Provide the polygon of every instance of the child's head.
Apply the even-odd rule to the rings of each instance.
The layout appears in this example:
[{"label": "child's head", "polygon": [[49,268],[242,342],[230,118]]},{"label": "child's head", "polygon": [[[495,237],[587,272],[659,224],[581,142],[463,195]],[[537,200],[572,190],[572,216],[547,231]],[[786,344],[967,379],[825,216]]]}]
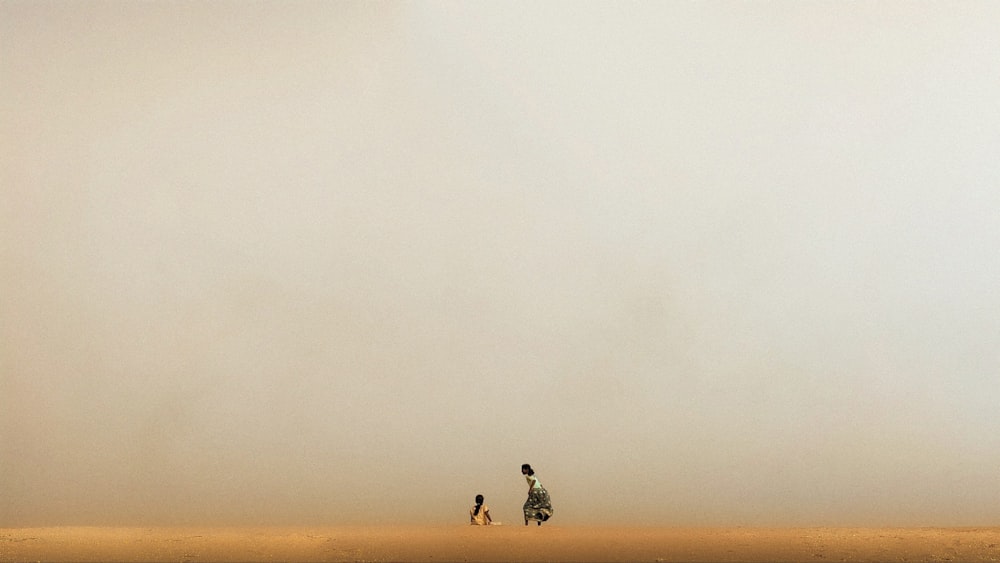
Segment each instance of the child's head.
[{"label": "child's head", "polygon": [[534,472],[530,465],[531,464],[522,464],[521,469],[522,474],[533,476]]},{"label": "child's head", "polygon": [[477,494],[475,498],[475,501],[477,505],[482,505],[484,502],[484,496],[481,494]]}]

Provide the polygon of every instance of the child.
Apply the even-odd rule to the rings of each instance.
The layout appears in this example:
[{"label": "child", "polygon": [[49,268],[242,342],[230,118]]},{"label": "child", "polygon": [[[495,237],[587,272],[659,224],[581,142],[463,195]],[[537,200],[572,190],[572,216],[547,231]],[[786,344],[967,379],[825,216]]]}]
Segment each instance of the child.
[{"label": "child", "polygon": [[470,511],[470,525],[490,525],[492,522],[488,506],[484,504],[484,496],[480,494],[475,497],[476,504]]},{"label": "child", "polygon": [[525,526],[528,525],[529,520],[535,520],[540,527],[542,522],[549,520],[553,513],[553,509],[548,492],[540,483],[533,470],[529,464],[522,464],[521,471],[526,478],[528,486],[528,497],[523,506]]}]

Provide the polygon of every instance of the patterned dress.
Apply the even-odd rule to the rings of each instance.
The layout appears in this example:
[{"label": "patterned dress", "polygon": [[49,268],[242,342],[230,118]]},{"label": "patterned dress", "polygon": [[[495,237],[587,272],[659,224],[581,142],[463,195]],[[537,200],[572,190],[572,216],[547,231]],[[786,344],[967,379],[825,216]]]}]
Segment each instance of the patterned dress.
[{"label": "patterned dress", "polygon": [[534,520],[540,522],[548,520],[553,515],[553,510],[548,492],[541,484],[536,477],[530,475],[526,475],[526,480],[531,487],[526,501],[523,506],[524,517],[526,522],[530,520]]}]

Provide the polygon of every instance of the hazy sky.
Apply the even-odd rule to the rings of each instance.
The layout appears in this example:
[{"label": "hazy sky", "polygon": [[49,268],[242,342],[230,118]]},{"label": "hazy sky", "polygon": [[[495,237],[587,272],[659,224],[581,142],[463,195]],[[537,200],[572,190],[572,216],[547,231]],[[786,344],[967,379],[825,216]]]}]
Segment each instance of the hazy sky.
[{"label": "hazy sky", "polygon": [[531,462],[554,499],[555,523],[1000,525],[1000,33],[1000,2],[391,2],[2,2],[0,12],[0,525],[216,523],[464,522],[476,492],[484,494],[496,520],[518,524],[526,488],[518,466]]}]

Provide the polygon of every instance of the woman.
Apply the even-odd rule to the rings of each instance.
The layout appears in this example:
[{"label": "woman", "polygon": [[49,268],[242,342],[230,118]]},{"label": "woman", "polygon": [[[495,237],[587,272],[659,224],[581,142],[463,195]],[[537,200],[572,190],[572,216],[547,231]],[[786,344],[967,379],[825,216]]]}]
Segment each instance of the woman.
[{"label": "woman", "polygon": [[484,502],[484,496],[481,494],[475,496],[475,506],[470,511],[470,523],[473,525],[491,525],[492,521],[488,507]]},{"label": "woman", "polygon": [[547,520],[552,516],[553,510],[548,492],[541,484],[535,475],[533,470],[529,464],[522,464],[521,471],[526,478],[528,486],[528,497],[523,506],[524,518],[527,527],[529,520],[536,520],[538,525]]}]

